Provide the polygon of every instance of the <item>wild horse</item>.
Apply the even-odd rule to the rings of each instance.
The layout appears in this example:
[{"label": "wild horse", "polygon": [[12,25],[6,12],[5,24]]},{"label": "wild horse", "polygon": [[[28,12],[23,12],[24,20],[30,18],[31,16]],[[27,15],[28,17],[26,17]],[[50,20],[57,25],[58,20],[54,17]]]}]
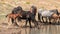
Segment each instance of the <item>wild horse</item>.
[{"label": "wild horse", "polygon": [[9,23],[11,18],[12,23],[13,25],[13,23],[18,26],[17,22],[16,24],[16,19],[19,15],[21,18],[21,15],[19,14],[13,14],[11,13],[6,16],[7,18],[8,16],[8,21]]},{"label": "wild horse", "polygon": [[30,9],[30,11],[26,11],[22,10],[20,13],[22,17],[18,17],[18,20],[25,19],[26,21],[25,27],[26,26],[28,21],[29,21],[30,28],[31,26],[31,20],[35,25],[36,26],[38,24],[35,18],[37,10],[38,9],[34,6],[33,5]]},{"label": "wild horse", "polygon": [[38,14],[38,18],[41,22],[41,17],[44,23],[43,17],[45,17],[46,18],[46,22],[47,22],[47,17],[49,20],[50,25],[51,23],[51,19],[52,17],[55,21],[59,18],[58,14],[58,10],[57,9],[49,10],[45,10],[39,9]]},{"label": "wild horse", "polygon": [[22,9],[20,6],[16,7],[11,11],[13,12],[5,16],[8,17],[8,22],[9,22],[11,18],[12,25],[14,22],[17,26],[19,24],[16,23],[16,19],[19,15],[20,18],[21,16],[22,15],[17,12],[20,11]]}]

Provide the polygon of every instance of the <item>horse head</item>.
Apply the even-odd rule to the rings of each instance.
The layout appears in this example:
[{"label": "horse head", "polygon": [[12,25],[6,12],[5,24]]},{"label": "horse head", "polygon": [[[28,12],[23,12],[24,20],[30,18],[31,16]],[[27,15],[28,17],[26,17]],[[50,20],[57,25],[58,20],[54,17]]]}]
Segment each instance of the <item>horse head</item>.
[{"label": "horse head", "polygon": [[17,12],[16,8],[17,10],[16,6],[14,9],[13,7],[12,14],[16,14]]},{"label": "horse head", "polygon": [[19,11],[23,9],[21,8],[23,7],[19,6],[17,7],[17,11]]},{"label": "horse head", "polygon": [[22,8],[23,7],[19,6],[17,8],[17,13],[18,13],[22,12]]},{"label": "horse head", "polygon": [[36,6],[31,6],[30,10],[32,10],[30,11],[36,15],[37,10]]},{"label": "horse head", "polygon": [[12,14],[16,14],[22,12],[22,7],[21,6],[17,6],[19,7],[15,7],[12,11]]}]

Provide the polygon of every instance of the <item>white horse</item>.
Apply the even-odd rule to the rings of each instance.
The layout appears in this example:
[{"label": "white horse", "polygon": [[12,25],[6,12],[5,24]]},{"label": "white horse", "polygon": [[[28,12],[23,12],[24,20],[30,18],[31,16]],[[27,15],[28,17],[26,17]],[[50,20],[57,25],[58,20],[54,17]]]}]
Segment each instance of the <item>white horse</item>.
[{"label": "white horse", "polygon": [[38,14],[38,20],[42,21],[41,20],[41,17],[44,23],[43,16],[44,18],[45,16],[46,20],[47,23],[47,16],[49,19],[50,25],[51,23],[51,18],[54,18],[55,20],[59,17],[58,14],[58,10],[57,9],[51,10],[47,10],[39,9]]}]

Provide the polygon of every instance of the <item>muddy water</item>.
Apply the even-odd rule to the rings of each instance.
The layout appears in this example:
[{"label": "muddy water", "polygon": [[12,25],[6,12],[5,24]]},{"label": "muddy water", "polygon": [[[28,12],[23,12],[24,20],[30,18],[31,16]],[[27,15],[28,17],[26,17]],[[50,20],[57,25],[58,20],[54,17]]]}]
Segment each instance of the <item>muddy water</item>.
[{"label": "muddy water", "polygon": [[[40,27],[39,28],[41,29],[36,28],[28,28],[30,27],[25,28],[17,27],[17,28],[13,26],[8,28],[5,28],[5,26],[8,26],[6,25],[2,24],[4,25],[0,24],[1,28],[0,26],[0,34],[60,34],[60,25],[40,25]],[[2,23],[4,19],[4,23],[5,22],[4,18],[3,20],[2,19],[3,16],[0,17],[0,23],[1,21],[2,20]],[[5,20],[6,18],[4,16]],[[4,27],[2,27],[3,25]],[[20,22],[20,24],[21,24],[21,23]]]},{"label": "muddy water", "polygon": [[42,25],[41,24],[40,29],[36,28],[28,28],[30,27],[24,28],[19,27],[17,28],[13,28],[15,27],[11,28],[0,28],[0,34],[60,34],[60,26],[58,25]]}]

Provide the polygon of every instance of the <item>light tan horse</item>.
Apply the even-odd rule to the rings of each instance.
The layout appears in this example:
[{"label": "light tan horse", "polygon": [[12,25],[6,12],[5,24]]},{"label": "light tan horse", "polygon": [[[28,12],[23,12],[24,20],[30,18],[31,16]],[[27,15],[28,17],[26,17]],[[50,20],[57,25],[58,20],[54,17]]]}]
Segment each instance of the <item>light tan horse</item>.
[{"label": "light tan horse", "polygon": [[55,21],[57,21],[59,17],[59,15],[55,14],[53,14],[52,17],[54,20]]}]

